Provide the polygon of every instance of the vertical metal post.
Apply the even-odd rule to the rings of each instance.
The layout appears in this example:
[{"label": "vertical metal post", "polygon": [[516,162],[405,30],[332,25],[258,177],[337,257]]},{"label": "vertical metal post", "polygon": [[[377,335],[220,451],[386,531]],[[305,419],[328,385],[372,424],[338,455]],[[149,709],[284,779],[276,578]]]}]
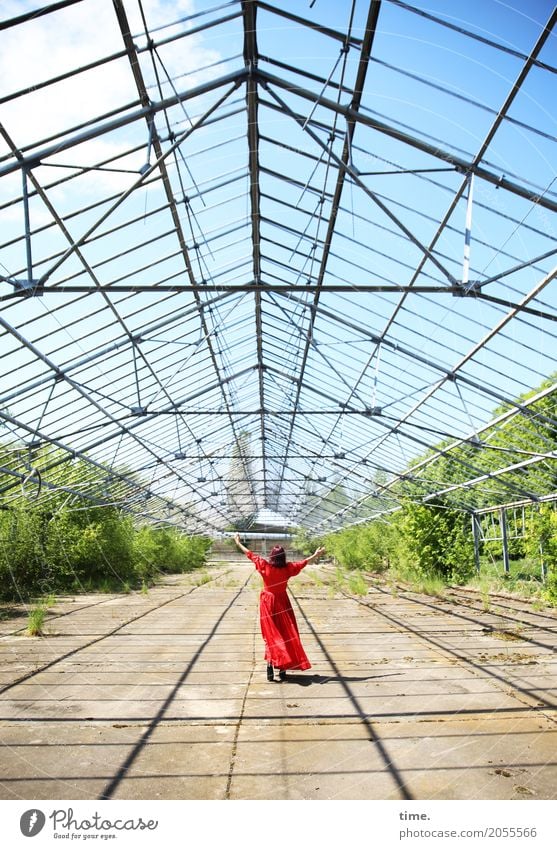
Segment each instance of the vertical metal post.
[{"label": "vertical metal post", "polygon": [[374,376],[373,383],[373,388],[371,406],[372,408],[376,406],[377,390],[378,379],[380,363],[381,351],[381,345],[380,341],[376,348],[376,363]]},{"label": "vertical metal post", "polygon": [[544,541],[540,540],[539,546],[541,561],[541,579],[543,584],[547,583],[546,582],[547,576],[547,565],[544,559],[544,555],[543,542]]},{"label": "vertical metal post", "polygon": [[476,571],[479,575],[480,571],[480,535],[479,520],[474,512],[472,515],[472,526],[474,545],[474,554]]},{"label": "vertical metal post", "polygon": [[507,529],[506,516],[506,512],[505,508],[501,508],[500,513],[500,522],[502,535],[503,553],[504,568],[505,574],[509,574],[510,570],[510,565],[508,548]]},{"label": "vertical metal post", "polygon": [[139,174],[144,174],[150,170],[150,159],[155,127],[154,120],[154,116],[150,115],[147,120],[148,124],[149,133],[148,140],[147,155],[145,164],[139,169]]},{"label": "vertical metal post", "polygon": [[28,174],[27,167],[22,168],[22,192],[24,215],[27,268],[27,279],[29,287],[33,285],[33,268],[32,261],[31,238],[29,203],[28,188],[27,182]]},{"label": "vertical metal post", "polygon": [[472,221],[473,191],[473,187],[474,173],[468,174],[468,187],[467,204],[465,230],[464,255],[463,260],[462,285],[466,288],[469,278],[470,252],[471,233]]}]

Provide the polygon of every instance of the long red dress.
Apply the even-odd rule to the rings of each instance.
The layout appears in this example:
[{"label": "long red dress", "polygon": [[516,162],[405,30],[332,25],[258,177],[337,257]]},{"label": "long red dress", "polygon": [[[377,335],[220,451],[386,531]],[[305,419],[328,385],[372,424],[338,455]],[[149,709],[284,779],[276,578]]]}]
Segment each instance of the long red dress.
[{"label": "long red dress", "polygon": [[284,568],[275,567],[262,557],[248,550],[247,555],[263,578],[264,587],[260,595],[260,624],[265,647],[265,660],[276,668],[305,670],[312,667],[302,646],[294,613],[287,591],[287,585],[289,578],[298,574],[307,565],[307,560],[292,563],[288,562]]}]

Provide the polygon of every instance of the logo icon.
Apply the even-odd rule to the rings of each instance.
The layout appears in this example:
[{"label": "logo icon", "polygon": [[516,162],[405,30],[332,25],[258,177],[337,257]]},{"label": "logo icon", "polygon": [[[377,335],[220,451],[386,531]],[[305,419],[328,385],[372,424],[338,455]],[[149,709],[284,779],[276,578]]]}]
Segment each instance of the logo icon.
[{"label": "logo icon", "polygon": [[29,809],[20,817],[20,828],[23,835],[33,837],[40,833],[44,826],[46,821],[45,813],[38,809]]}]

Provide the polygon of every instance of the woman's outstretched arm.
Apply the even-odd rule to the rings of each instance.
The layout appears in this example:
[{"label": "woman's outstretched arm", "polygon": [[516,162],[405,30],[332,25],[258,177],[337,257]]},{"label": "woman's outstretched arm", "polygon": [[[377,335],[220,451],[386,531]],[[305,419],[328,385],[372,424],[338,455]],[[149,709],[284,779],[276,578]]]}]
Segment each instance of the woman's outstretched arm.
[{"label": "woman's outstretched arm", "polygon": [[246,554],[248,553],[248,549],[241,543],[239,533],[235,533],[234,540],[237,546],[242,552]]},{"label": "woman's outstretched arm", "polygon": [[305,560],[309,563],[316,559],[322,554],[326,551],[324,547],[320,547],[310,556]]}]

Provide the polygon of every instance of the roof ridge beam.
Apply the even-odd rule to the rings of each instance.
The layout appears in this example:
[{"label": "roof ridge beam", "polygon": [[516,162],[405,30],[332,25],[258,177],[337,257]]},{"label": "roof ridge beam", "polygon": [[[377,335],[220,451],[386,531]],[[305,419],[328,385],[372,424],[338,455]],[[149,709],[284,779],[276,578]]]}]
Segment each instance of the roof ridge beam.
[{"label": "roof ridge beam", "polygon": [[[326,235],[317,280],[319,286],[322,285],[327,266],[331,243],[336,227],[337,212],[340,204],[347,171],[346,165],[351,161],[351,140],[355,122],[347,119],[347,132],[343,145],[341,157],[333,157],[332,148],[328,149],[330,161],[335,158],[339,166]],[[350,109],[355,117],[358,113],[364,84],[377,25],[380,8],[380,0],[370,0],[364,38],[361,43],[360,58]],[[319,288],[315,293],[311,309],[305,345],[299,369],[300,379],[297,390],[294,405],[296,409],[300,399],[302,383],[309,355],[319,300]],[[291,421],[287,443],[287,454],[292,440],[295,419],[294,415]],[[313,138],[319,140],[305,122],[302,127]],[[342,45],[348,50],[349,35],[346,35]],[[311,99],[315,103],[322,101],[320,96]],[[279,480],[278,491],[280,498],[281,484]]]},{"label": "roof ridge beam", "polygon": [[[250,209],[252,244],[252,270],[255,287],[254,294],[259,404],[262,411],[265,406],[265,397],[263,349],[262,301],[259,289],[261,282],[261,227],[259,137],[258,110],[258,82],[255,73],[259,59],[257,41],[257,4],[251,0],[242,0],[242,7],[244,30],[244,43],[243,54],[247,75],[246,90],[248,156]],[[262,463],[263,477],[263,494],[264,508],[268,507],[268,493],[267,464],[264,458]],[[260,414],[260,432],[263,455],[266,451],[266,427],[265,416]]]}]

